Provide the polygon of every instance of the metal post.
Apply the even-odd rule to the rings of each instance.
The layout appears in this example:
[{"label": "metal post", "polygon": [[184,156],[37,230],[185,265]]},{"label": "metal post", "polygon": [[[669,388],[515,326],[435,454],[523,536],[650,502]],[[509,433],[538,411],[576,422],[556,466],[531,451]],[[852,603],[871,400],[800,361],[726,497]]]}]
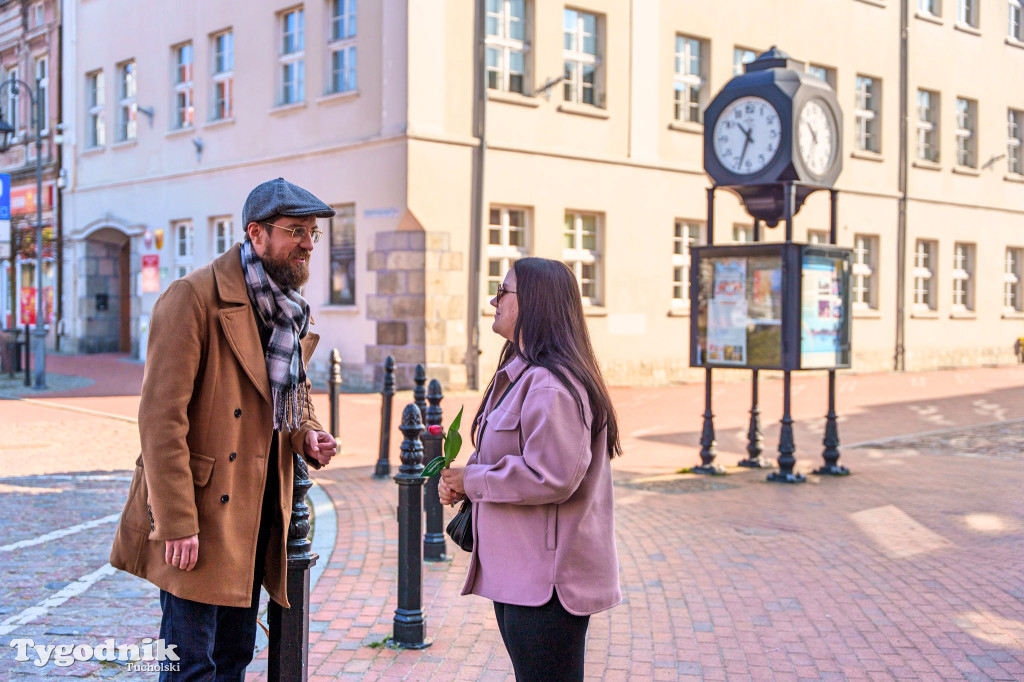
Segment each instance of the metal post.
[{"label": "metal post", "polygon": [[[447,560],[443,510],[439,499],[438,486],[440,475],[428,479],[424,488],[424,502],[426,521],[426,530],[423,544],[424,560],[434,562]],[[426,396],[429,405],[426,409],[426,426],[442,426],[442,409],[440,405],[443,398],[441,383],[436,379],[432,379],[429,384]],[[442,438],[425,433],[421,438],[424,450],[424,461],[428,462],[443,454]]]},{"label": "metal post", "polygon": [[30,325],[26,323],[25,325],[24,364],[24,386],[31,387],[31,377],[30,373],[31,369],[31,344]]},{"label": "metal post", "polygon": [[330,432],[336,439],[339,435],[339,396],[340,388],[343,382],[341,371],[341,359],[339,350],[336,348],[332,350],[330,358],[330,371],[328,381],[330,408]]},{"label": "metal post", "polygon": [[271,599],[268,609],[269,637],[268,662],[268,679],[272,682],[304,682],[308,675],[310,592],[310,569],[318,560],[318,555],[311,552],[311,543],[307,537],[310,529],[309,509],[305,502],[307,492],[312,485],[305,460],[299,454],[294,454],[294,466],[291,520],[288,531],[287,554],[287,592],[290,608],[284,609]]},{"label": "metal post", "polygon": [[767,468],[772,466],[768,460],[763,457],[763,435],[761,431],[758,395],[759,372],[756,368],[752,372],[752,393],[749,425],[748,430],[748,443],[747,447],[748,457],[737,464],[742,467],[753,468]]},{"label": "metal post", "polygon": [[837,420],[837,415],[835,411],[835,370],[829,370],[828,408],[825,431],[823,442],[824,446],[823,457],[826,464],[812,473],[823,475],[845,476],[850,474],[850,470],[846,467],[838,464],[840,454],[838,448],[840,442],[838,433]]},{"label": "metal post", "polygon": [[416,364],[414,371],[414,389],[413,393],[414,399],[414,403],[420,411],[422,423],[426,424],[426,413],[427,409],[426,394],[426,373],[423,364]]},{"label": "metal post", "polygon": [[691,469],[693,473],[717,475],[726,474],[725,468],[721,465],[714,463],[717,454],[717,450],[713,423],[712,402],[712,381],[711,368],[706,368],[705,381],[705,408],[703,419],[702,433],[700,442],[702,447],[700,453],[702,464]]},{"label": "metal post", "polygon": [[400,450],[401,463],[398,474],[393,478],[399,487],[398,520],[398,595],[394,621],[394,640],[401,648],[424,649],[433,643],[425,637],[425,620],[422,608],[422,557],[421,553],[422,513],[422,487],[425,481],[420,475],[423,469],[423,447],[419,438],[423,428],[419,408],[414,403],[404,407],[400,429],[404,437]]},{"label": "metal post", "polygon": [[379,455],[374,474],[374,478],[388,478],[390,474],[389,452],[390,448],[392,400],[395,392],[395,361],[393,356],[389,356],[385,359],[383,380],[380,443]]},{"label": "metal post", "polygon": [[45,301],[43,282],[43,253],[42,188],[42,133],[43,123],[42,118],[43,104],[40,97],[40,82],[37,77],[35,90],[36,154],[37,215],[36,230],[36,324],[34,337],[35,369],[35,389],[46,388],[45,352],[46,336]]},{"label": "metal post", "polygon": [[795,446],[791,414],[791,372],[787,369],[784,373],[784,406],[780,432],[778,465],[780,470],[769,475],[766,480],[775,482],[796,483],[803,482],[807,479],[801,474],[793,472],[796,461],[794,456]]}]

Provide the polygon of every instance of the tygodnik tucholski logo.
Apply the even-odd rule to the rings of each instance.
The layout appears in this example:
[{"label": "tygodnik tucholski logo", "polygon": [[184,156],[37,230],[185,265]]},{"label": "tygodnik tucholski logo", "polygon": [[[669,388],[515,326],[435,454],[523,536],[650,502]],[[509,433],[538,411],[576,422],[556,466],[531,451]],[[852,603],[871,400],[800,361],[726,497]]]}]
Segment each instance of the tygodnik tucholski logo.
[{"label": "tygodnik tucholski logo", "polygon": [[168,644],[162,639],[143,638],[139,644],[116,644],[114,639],[110,638],[95,646],[86,643],[76,644],[54,644],[38,645],[30,638],[18,638],[10,641],[10,646],[18,651],[14,660],[24,662],[32,661],[35,666],[42,667],[52,660],[55,666],[60,667],[72,666],[76,661],[85,661],[90,660],[118,662],[124,664],[128,670],[150,672],[175,672],[180,671],[179,657],[175,651],[176,645]]}]

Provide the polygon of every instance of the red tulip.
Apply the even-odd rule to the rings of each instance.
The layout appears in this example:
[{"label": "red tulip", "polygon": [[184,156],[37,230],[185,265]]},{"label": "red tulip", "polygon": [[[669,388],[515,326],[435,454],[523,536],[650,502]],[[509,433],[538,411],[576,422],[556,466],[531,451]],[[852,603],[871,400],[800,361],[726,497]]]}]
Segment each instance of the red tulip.
[{"label": "red tulip", "polygon": [[443,432],[442,431],[442,427],[439,425],[432,425],[428,427],[428,431],[431,435],[436,436],[441,436]]}]

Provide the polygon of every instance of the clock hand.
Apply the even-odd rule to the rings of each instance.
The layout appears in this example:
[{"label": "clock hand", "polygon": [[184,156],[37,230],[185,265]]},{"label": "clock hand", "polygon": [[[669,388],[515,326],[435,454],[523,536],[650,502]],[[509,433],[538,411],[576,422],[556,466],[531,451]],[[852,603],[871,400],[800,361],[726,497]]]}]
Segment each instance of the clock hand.
[{"label": "clock hand", "polygon": [[742,165],[746,150],[751,142],[751,138],[748,131],[747,136],[742,149],[741,154],[737,163],[737,170],[742,169]]},{"label": "clock hand", "polygon": [[744,128],[741,123],[736,125],[744,134],[748,143],[752,141],[751,138],[751,134],[750,129]]}]

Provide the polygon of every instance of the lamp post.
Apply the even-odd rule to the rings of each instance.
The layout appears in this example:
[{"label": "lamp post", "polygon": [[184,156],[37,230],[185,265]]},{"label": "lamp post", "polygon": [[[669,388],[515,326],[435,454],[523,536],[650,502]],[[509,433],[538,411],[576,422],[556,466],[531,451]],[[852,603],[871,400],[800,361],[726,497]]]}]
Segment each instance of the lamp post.
[{"label": "lamp post", "polygon": [[[34,388],[41,389],[46,387],[45,376],[45,355],[46,331],[43,325],[45,314],[45,307],[43,287],[43,231],[42,208],[42,103],[38,97],[40,83],[37,78],[35,92],[27,83],[13,77],[0,83],[0,99],[7,87],[14,96],[19,95],[19,87],[23,86],[30,99],[30,105],[35,125],[36,165],[36,204],[37,212],[35,228],[36,236],[36,324],[32,340],[32,352],[35,359]],[[0,154],[8,151],[15,128],[0,115]],[[15,255],[12,242],[11,266],[12,278],[11,285],[14,286]],[[12,320],[14,312],[12,307]]]}]

